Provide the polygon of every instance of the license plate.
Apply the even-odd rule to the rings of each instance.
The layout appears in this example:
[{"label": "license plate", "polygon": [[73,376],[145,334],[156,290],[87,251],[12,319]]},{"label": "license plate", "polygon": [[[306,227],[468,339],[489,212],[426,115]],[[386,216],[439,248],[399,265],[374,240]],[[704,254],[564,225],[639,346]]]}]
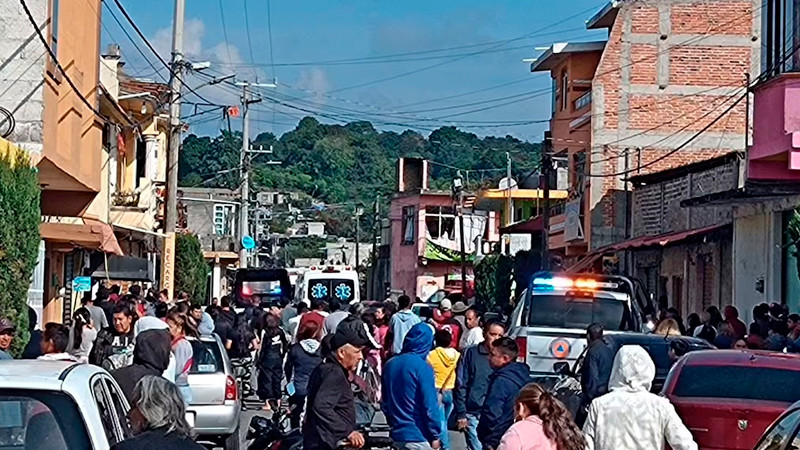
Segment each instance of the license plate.
[{"label": "license plate", "polygon": [[190,427],[194,428],[195,426],[195,413],[193,412],[187,412],[185,417]]}]

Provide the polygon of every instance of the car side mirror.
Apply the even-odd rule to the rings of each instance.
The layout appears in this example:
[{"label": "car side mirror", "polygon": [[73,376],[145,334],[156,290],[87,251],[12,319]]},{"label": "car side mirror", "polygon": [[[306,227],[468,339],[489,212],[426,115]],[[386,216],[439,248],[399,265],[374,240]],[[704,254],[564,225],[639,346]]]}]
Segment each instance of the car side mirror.
[{"label": "car side mirror", "polygon": [[561,375],[570,375],[570,367],[568,362],[560,361],[562,362],[557,362],[553,364],[553,370],[556,374]]}]

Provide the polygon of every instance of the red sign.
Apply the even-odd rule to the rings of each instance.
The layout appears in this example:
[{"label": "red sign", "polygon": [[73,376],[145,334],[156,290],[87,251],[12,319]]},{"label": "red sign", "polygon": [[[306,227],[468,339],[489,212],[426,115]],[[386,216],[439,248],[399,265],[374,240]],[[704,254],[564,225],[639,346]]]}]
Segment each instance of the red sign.
[{"label": "red sign", "polygon": [[237,106],[230,106],[227,108],[227,112],[230,117],[238,117],[239,115],[239,107]]}]

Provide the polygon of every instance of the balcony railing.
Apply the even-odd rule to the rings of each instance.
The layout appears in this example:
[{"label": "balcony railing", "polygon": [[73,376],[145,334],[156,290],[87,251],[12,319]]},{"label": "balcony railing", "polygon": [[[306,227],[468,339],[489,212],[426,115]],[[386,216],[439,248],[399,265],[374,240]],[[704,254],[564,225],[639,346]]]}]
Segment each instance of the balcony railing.
[{"label": "balcony railing", "polygon": [[588,106],[592,103],[592,92],[590,89],[574,101],[574,108],[576,111],[584,108]]}]

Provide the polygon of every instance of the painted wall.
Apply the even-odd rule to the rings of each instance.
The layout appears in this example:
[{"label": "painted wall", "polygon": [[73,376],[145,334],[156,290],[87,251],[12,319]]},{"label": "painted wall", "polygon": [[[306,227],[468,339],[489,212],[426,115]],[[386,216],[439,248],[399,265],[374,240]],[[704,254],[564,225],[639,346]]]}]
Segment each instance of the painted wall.
[{"label": "painted wall", "polygon": [[[769,211],[751,213],[751,211],[739,210],[734,222],[733,261],[733,289],[734,305],[738,307],[743,320],[748,321],[752,320],[752,310],[755,305],[765,302],[781,301],[782,268],[781,263],[781,221],[780,214]],[[764,292],[758,292],[756,285],[763,279]]]},{"label": "painted wall", "polygon": [[785,75],[758,88],[754,96],[753,105],[753,143],[748,153],[749,159],[748,177],[752,179],[767,180],[800,180],[800,79],[795,75]]}]

